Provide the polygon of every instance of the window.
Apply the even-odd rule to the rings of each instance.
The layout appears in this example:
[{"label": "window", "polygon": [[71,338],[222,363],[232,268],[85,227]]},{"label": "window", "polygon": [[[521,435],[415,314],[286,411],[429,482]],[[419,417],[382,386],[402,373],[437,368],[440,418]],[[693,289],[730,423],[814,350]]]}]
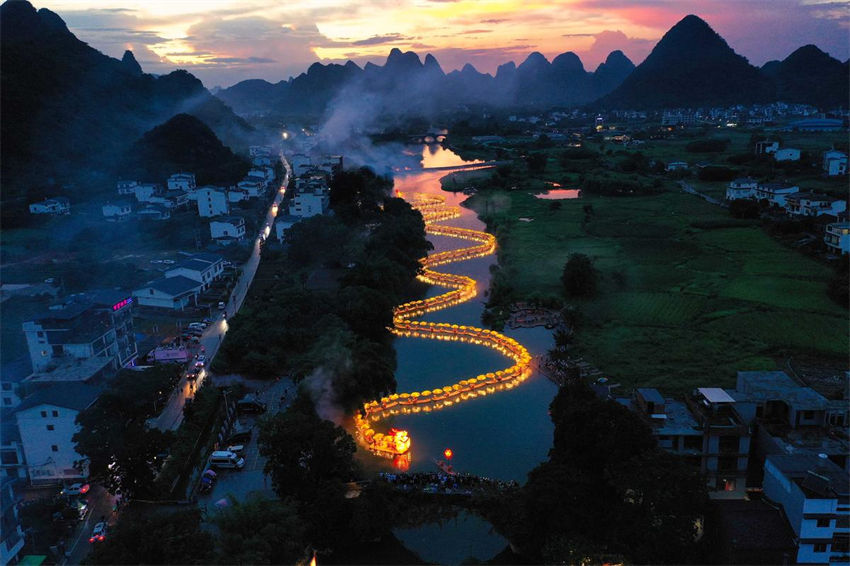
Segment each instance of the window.
[{"label": "window", "polygon": [[806,420],[810,420],[814,418],[814,411],[808,410],[806,410],[802,412],[802,418]]},{"label": "window", "polygon": [[830,526],[830,519],[826,518],[819,518],[821,519],[817,519],[816,526],[819,528],[826,528]]},{"label": "window", "polygon": [[41,411],[40,413],[43,418],[46,418],[47,416],[47,411]]},{"label": "window", "polygon": [[154,289],[149,289],[149,293],[150,295],[154,295],[155,292]]},{"label": "window", "polygon": [[827,551],[827,544],[825,543],[815,543],[813,546],[813,552],[818,553],[822,553]]},{"label": "window", "polygon": [[46,427],[48,431],[52,431],[56,429],[55,428],[54,425],[50,424],[51,425],[46,425]]},{"label": "window", "polygon": [[58,411],[54,410],[52,412],[52,416],[54,417],[58,417],[59,415]]},{"label": "window", "polygon": [[51,445],[51,450],[54,452],[58,452],[58,446],[56,445]]},{"label": "window", "polygon": [[10,391],[12,388],[12,384],[10,383],[5,382],[3,383],[2,384],[2,390],[6,391]]},{"label": "window", "polygon": [[722,453],[737,453],[739,449],[739,436],[721,436],[719,439],[719,451]]}]

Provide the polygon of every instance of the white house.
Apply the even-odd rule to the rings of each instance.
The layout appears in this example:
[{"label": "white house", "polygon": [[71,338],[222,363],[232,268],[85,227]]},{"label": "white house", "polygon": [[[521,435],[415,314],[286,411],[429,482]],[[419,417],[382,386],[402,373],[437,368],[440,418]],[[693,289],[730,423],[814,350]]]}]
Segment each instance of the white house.
[{"label": "white house", "polygon": [[129,218],[132,213],[132,206],[127,200],[114,203],[108,203],[102,206],[102,210],[103,216],[112,221]]},{"label": "white house", "polygon": [[791,214],[806,216],[819,216],[825,214],[836,216],[845,211],[847,203],[845,200],[814,193],[795,193],[786,197],[785,209]]},{"label": "white house", "polygon": [[842,152],[834,150],[831,150],[824,153],[823,160],[823,169],[828,176],[847,175],[848,155]]},{"label": "white house", "polygon": [[224,240],[229,242],[242,240],[245,237],[246,231],[244,218],[237,216],[225,217],[214,218],[210,223],[210,230],[212,239],[217,240]]},{"label": "white house", "polygon": [[300,220],[300,218],[298,217],[286,214],[282,214],[277,217],[275,221],[275,229],[277,238],[279,242],[284,242],[285,238],[284,232]]},{"label": "white house", "polygon": [[224,261],[222,257],[212,254],[206,254],[200,253],[190,256],[165,272],[166,278],[172,278],[180,276],[187,278],[201,284],[201,291],[205,290],[209,287],[211,283],[222,275],[224,271]]},{"label": "white house", "polygon": [[145,183],[143,184],[138,184],[134,186],[134,193],[138,202],[151,202],[151,200],[154,196],[159,194],[159,186],[152,183]]},{"label": "white house", "polygon": [[310,157],[304,154],[297,153],[292,155],[288,157],[292,170],[296,176],[301,174],[304,171],[310,168],[312,164]]},{"label": "white house", "polygon": [[313,190],[299,191],[293,198],[289,208],[289,215],[305,218],[323,214],[327,209],[329,202],[329,196],[326,190],[317,189]]},{"label": "white house", "polygon": [[19,502],[14,493],[13,486],[20,480],[10,477],[4,478],[0,487],[0,513],[2,513],[2,523],[3,528],[0,532],[0,564],[19,564],[18,555],[23,548],[25,540],[22,524],[19,514]]},{"label": "white house", "polygon": [[785,206],[785,198],[789,195],[799,192],[799,187],[795,185],[791,185],[786,183],[764,183],[758,185],[754,195],[756,200],[766,200],[773,204],[783,207]]},{"label": "white house", "polygon": [[783,148],[778,150],[773,153],[774,159],[779,162],[780,161],[798,161],[800,158],[800,150],[795,148]]},{"label": "white house", "polygon": [[247,178],[244,180],[239,182],[237,186],[240,189],[245,191],[250,198],[260,197],[265,191],[265,184],[258,179],[254,178]]},{"label": "white house", "polygon": [[173,276],[159,279],[148,283],[144,286],[133,291],[133,296],[139,305],[177,310],[182,310],[188,306],[197,303],[197,298],[201,291],[202,285],[196,281],[183,276]]},{"label": "white house", "polygon": [[21,437],[23,450],[31,483],[36,484],[79,481],[88,477],[88,467],[84,457],[76,452],[72,438],[79,428],[75,421],[78,414],[92,405],[100,393],[99,389],[82,383],[74,382],[63,382],[53,384],[37,391],[25,398],[15,411],[15,417]]},{"label": "white house", "polygon": [[671,171],[688,169],[688,165],[686,162],[676,161],[668,163],[666,167],[666,171]]},{"label": "white house", "polygon": [[67,198],[61,197],[57,197],[55,198],[47,199],[41,202],[30,204],[29,209],[30,213],[35,214],[41,214],[64,215],[70,214],[70,202]]},{"label": "white house", "polygon": [[259,179],[263,179],[266,183],[272,181],[274,176],[273,170],[269,167],[254,167],[247,173],[246,178],[255,177]]},{"label": "white house", "polygon": [[239,188],[231,188],[227,192],[227,198],[229,203],[234,203],[248,200],[250,197],[247,191],[243,189]]},{"label": "white house", "polygon": [[167,187],[169,191],[181,190],[187,192],[187,193],[192,192],[196,189],[196,184],[195,175],[190,173],[177,173],[170,176],[167,181]]},{"label": "white house", "polygon": [[833,253],[844,254],[850,253],[850,222],[842,222],[840,223],[832,223],[827,225],[824,238],[824,242]]},{"label": "white house", "polygon": [[794,532],[797,543],[796,563],[812,565],[821,564],[846,563],[850,548],[850,512],[848,501],[850,490],[847,473],[823,454],[819,455],[802,453],[792,454],[773,454],[766,457],[764,468],[764,495],[771,501],[781,506]]},{"label": "white house", "polygon": [[230,212],[227,193],[225,189],[210,186],[201,188],[197,192],[197,204],[200,217],[212,217],[226,215]]},{"label": "white house", "polygon": [[748,199],[753,197],[759,183],[754,179],[748,177],[746,178],[738,178],[730,182],[726,191],[726,199],[729,200]]},{"label": "white house", "polygon": [[131,181],[126,180],[122,181],[117,181],[117,191],[119,195],[135,195],[135,188],[139,183],[136,181]]}]

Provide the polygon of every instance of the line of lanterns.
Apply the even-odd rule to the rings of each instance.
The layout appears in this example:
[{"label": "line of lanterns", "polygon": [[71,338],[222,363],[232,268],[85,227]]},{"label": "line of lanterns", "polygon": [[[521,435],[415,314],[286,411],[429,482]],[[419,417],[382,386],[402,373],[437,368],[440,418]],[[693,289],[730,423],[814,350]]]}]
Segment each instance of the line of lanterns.
[{"label": "line of lanterns", "polygon": [[496,247],[496,237],[485,232],[433,223],[459,217],[460,208],[446,205],[444,197],[437,195],[415,195],[411,200],[413,205],[423,216],[428,234],[450,237],[477,242],[478,245],[432,254],[421,260],[423,269],[418,279],[426,283],[452,289],[446,293],[428,299],[412,301],[397,306],[394,311],[392,332],[397,336],[463,342],[488,347],[513,360],[515,364],[504,370],[483,374],[441,387],[423,391],[393,394],[365,403],[354,419],[356,438],[361,445],[376,454],[396,460],[405,455],[408,467],[411,441],[407,431],[392,428],[385,434],[376,432],[372,425],[390,416],[434,411],[496,392],[512,389],[530,377],[532,359],[526,348],[513,339],[491,330],[463,325],[407,320],[462,303],[476,296],[478,283],[471,277],[434,271],[432,267],[493,254]]}]

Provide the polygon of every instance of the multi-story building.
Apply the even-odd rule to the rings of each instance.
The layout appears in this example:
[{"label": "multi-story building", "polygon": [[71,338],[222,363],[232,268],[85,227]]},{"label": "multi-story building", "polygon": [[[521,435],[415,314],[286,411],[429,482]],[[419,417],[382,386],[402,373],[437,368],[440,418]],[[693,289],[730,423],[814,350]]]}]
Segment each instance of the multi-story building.
[{"label": "multi-story building", "polygon": [[850,482],[847,473],[828,459],[826,455],[782,454],[767,456],[764,468],[764,494],[768,499],[781,506],[797,538],[797,550],[796,563],[815,565],[847,564],[850,560]]},{"label": "multi-story building", "polygon": [[22,442],[15,418],[13,409],[2,409],[0,412],[0,478],[27,478],[27,471]]},{"label": "multi-story building", "polygon": [[766,200],[770,203],[781,207],[785,206],[787,196],[799,192],[799,186],[782,183],[764,183],[757,186],[754,196],[755,200]]},{"label": "multi-story building", "polygon": [[197,204],[200,217],[212,217],[224,215],[228,215],[230,211],[228,198],[226,190],[215,187],[203,187],[197,191]]},{"label": "multi-story building", "polygon": [[180,262],[165,273],[166,278],[182,276],[195,281],[201,284],[201,291],[208,289],[211,284],[223,274],[224,270],[224,261],[222,257],[214,254],[199,253],[190,256]]},{"label": "multi-story building", "polygon": [[836,217],[846,211],[847,202],[846,200],[815,193],[806,192],[789,195],[785,198],[786,202],[785,207],[789,214],[803,216],[820,216],[826,214]]},{"label": "multi-story building", "polygon": [[822,167],[827,176],[834,176],[847,175],[848,155],[842,152],[834,150],[831,150],[824,153]]},{"label": "multi-story building", "polygon": [[758,186],[758,182],[754,179],[748,177],[746,178],[738,178],[730,182],[726,191],[726,200],[752,199]]},{"label": "multi-story building", "polygon": [[55,383],[42,388],[25,398],[15,410],[15,418],[21,439],[30,482],[36,484],[79,481],[88,477],[88,467],[84,457],[77,453],[72,438],[80,428],[75,422],[78,414],[96,402],[100,389],[82,383],[74,382]]},{"label": "multi-story building", "polygon": [[0,482],[0,564],[18,564],[18,556],[24,545],[24,539],[21,521],[18,515],[18,506],[13,488],[13,486],[19,481],[13,478],[3,478]]},{"label": "multi-story building", "polygon": [[825,231],[824,241],[826,245],[833,253],[842,254],[846,254],[850,253],[850,222],[841,222],[828,224]]},{"label": "multi-story building", "polygon": [[46,380],[86,380],[108,368],[116,369],[129,363],[137,356],[137,351],[132,320],[132,298],[127,294],[119,291],[103,290],[72,296],[64,302],[52,306],[49,311],[34,319],[23,323],[23,330],[26,338],[33,371],[37,374],[53,374],[41,376]]},{"label": "multi-story building", "polygon": [[210,223],[211,238],[217,241],[226,243],[240,241],[245,237],[246,231],[244,218],[236,216],[226,217],[214,218]]},{"label": "multi-story building", "polygon": [[65,215],[70,214],[70,200],[64,197],[54,197],[38,203],[29,204],[29,209],[30,213],[35,214]]},{"label": "multi-story building", "polygon": [[132,213],[132,203],[125,201],[121,201],[113,203],[107,203],[102,206],[102,210],[103,216],[112,221],[129,218]]},{"label": "multi-story building", "polygon": [[175,191],[179,190],[190,193],[196,190],[196,184],[195,175],[190,173],[177,173],[170,176],[167,181],[167,187],[169,191]]},{"label": "multi-story building", "polygon": [[122,196],[131,195],[135,195],[135,187],[139,185],[138,181],[132,181],[124,180],[117,182],[117,193]]}]

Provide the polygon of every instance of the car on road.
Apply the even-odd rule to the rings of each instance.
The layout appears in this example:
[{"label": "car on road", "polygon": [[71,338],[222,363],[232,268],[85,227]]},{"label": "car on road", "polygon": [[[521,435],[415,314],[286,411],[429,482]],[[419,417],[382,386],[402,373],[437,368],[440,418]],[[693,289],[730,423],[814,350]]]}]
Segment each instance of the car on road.
[{"label": "car on road", "polygon": [[208,325],[207,323],[203,322],[193,322],[189,324],[188,324],[187,328],[190,329],[204,330]]},{"label": "car on road", "polygon": [[199,354],[196,359],[196,362],[199,363],[205,363],[206,361],[206,356],[203,354]]},{"label": "car on road", "polygon": [[228,445],[226,449],[227,451],[235,453],[238,456],[243,457],[245,452],[245,446],[242,444],[238,444],[234,445]]},{"label": "car on road", "polygon": [[236,426],[223,444],[230,445],[234,445],[249,443],[252,435],[252,428]]},{"label": "car on road", "polygon": [[101,521],[94,526],[92,533],[88,541],[93,544],[97,542],[101,542],[105,540],[107,533],[107,524],[105,521]]},{"label": "car on road", "polygon": [[61,492],[62,495],[69,496],[74,496],[83,495],[87,493],[90,488],[90,484],[75,483],[65,487]]}]

